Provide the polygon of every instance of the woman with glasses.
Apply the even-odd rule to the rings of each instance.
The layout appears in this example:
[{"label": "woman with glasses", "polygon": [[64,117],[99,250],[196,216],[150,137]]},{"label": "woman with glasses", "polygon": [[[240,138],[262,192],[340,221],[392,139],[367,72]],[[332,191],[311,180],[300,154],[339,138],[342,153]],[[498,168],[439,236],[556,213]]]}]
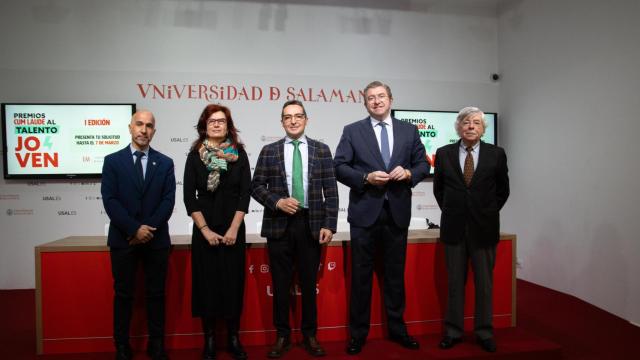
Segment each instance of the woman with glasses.
[{"label": "woman with glasses", "polygon": [[245,253],[246,247],[244,217],[248,210],[250,199],[249,193],[251,177],[248,158],[243,145],[238,138],[238,133],[231,116],[230,110],[225,106],[210,104],[203,110],[196,126],[198,138],[193,144],[188,155],[184,171],[184,201],[187,212],[193,219],[192,250],[192,316],[201,318],[204,337],[203,359],[215,359],[215,323],[217,318],[226,321],[228,336],[228,350],[235,359],[246,359],[247,355],[239,339],[239,324],[243,303],[245,272]]}]

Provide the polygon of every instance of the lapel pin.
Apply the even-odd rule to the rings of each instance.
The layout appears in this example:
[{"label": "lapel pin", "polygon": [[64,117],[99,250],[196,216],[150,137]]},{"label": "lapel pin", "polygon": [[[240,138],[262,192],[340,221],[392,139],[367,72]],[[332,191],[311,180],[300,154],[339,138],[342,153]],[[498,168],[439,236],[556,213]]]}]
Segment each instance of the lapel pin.
[{"label": "lapel pin", "polygon": [[152,161],[152,165],[155,166],[156,164],[155,160],[153,163]]}]

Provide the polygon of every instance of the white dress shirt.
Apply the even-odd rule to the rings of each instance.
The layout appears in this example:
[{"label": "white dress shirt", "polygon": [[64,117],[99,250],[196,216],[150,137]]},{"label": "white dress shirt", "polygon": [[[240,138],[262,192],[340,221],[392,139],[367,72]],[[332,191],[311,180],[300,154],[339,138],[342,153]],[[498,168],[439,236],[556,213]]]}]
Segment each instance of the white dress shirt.
[{"label": "white dress shirt", "polygon": [[[141,151],[145,154],[141,157],[141,162],[143,173],[143,179],[145,178],[146,174],[147,163],[148,161],[149,147],[145,148],[147,149]],[[135,149],[132,144],[130,144],[130,148],[132,156],[135,165],[136,157],[134,153],[139,150]]]},{"label": "white dress shirt", "polygon": [[[382,122],[386,123],[386,127],[388,136],[390,157],[392,156],[393,152],[394,139],[393,134],[393,126],[392,121],[390,115]],[[373,128],[378,144],[380,152],[382,152],[381,145],[381,128],[380,121],[370,117],[371,124]]]},{"label": "white dress shirt", "polygon": [[[306,136],[302,135],[298,140],[300,141],[298,147],[300,151],[302,160],[303,187],[304,193],[304,201],[302,205],[303,208],[308,208],[308,142]],[[284,151],[284,158],[287,186],[290,196],[292,196],[292,178],[293,156],[294,146],[290,137],[286,136],[285,138]]]}]

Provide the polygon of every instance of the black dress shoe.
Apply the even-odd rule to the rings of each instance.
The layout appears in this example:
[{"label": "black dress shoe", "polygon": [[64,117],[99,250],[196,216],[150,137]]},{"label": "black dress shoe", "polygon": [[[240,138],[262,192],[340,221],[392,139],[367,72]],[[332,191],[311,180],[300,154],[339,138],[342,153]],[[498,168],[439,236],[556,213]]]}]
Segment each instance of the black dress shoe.
[{"label": "black dress shoe", "polygon": [[419,344],[416,339],[411,336],[407,334],[406,335],[400,336],[395,337],[397,336],[390,337],[391,340],[399,344],[405,348],[413,350],[415,350],[419,349]]},{"label": "black dress shoe", "polygon": [[116,345],[116,349],[115,360],[131,360],[133,357],[132,349],[131,349],[130,345],[126,344],[122,345]]},{"label": "black dress shoe", "polygon": [[169,360],[169,358],[164,348],[164,345],[162,341],[150,341],[147,347],[147,352],[148,356],[150,356],[152,360]]},{"label": "black dress shoe", "polygon": [[438,345],[440,349],[449,349],[453,347],[457,344],[461,342],[462,342],[462,338],[456,338],[449,336],[444,336],[440,343]]},{"label": "black dress shoe", "polygon": [[282,336],[278,336],[275,343],[270,350],[267,355],[268,358],[279,358],[285,353],[291,349],[292,345],[289,337]]},{"label": "black dress shoe", "polygon": [[361,352],[362,348],[364,344],[364,340],[360,340],[352,337],[350,339],[346,349],[346,353],[350,355],[355,355]]},{"label": "black dress shoe", "polygon": [[478,338],[477,341],[480,346],[484,351],[489,352],[496,352],[497,350],[497,346],[493,338],[482,339]]},{"label": "black dress shoe", "polygon": [[201,319],[204,338],[204,343],[202,355],[202,360],[215,360],[216,356],[215,333],[215,318],[203,317]]},{"label": "black dress shoe", "polygon": [[325,350],[321,347],[316,337],[312,336],[308,337],[303,338],[303,346],[306,351],[312,356],[318,357],[323,356],[327,355],[326,354]]},{"label": "black dress shoe", "polygon": [[205,333],[204,338],[204,346],[202,355],[202,359],[205,360],[215,360],[216,357],[215,338],[213,333]]},{"label": "black dress shoe", "polygon": [[244,349],[242,344],[241,343],[237,334],[234,334],[229,336],[228,345],[228,350],[234,359],[238,360],[242,360],[247,359],[247,354]]}]

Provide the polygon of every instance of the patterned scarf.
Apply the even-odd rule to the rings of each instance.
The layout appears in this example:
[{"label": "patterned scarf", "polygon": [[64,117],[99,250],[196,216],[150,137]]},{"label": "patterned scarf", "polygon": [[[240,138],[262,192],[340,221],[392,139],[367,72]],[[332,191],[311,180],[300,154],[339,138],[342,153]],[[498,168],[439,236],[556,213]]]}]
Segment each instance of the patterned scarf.
[{"label": "patterned scarf", "polygon": [[210,173],[207,180],[207,190],[211,192],[215,191],[219,185],[220,181],[220,174],[226,171],[228,162],[234,162],[238,160],[238,151],[229,138],[227,139],[216,147],[215,147],[205,140],[199,150],[200,157]]}]

